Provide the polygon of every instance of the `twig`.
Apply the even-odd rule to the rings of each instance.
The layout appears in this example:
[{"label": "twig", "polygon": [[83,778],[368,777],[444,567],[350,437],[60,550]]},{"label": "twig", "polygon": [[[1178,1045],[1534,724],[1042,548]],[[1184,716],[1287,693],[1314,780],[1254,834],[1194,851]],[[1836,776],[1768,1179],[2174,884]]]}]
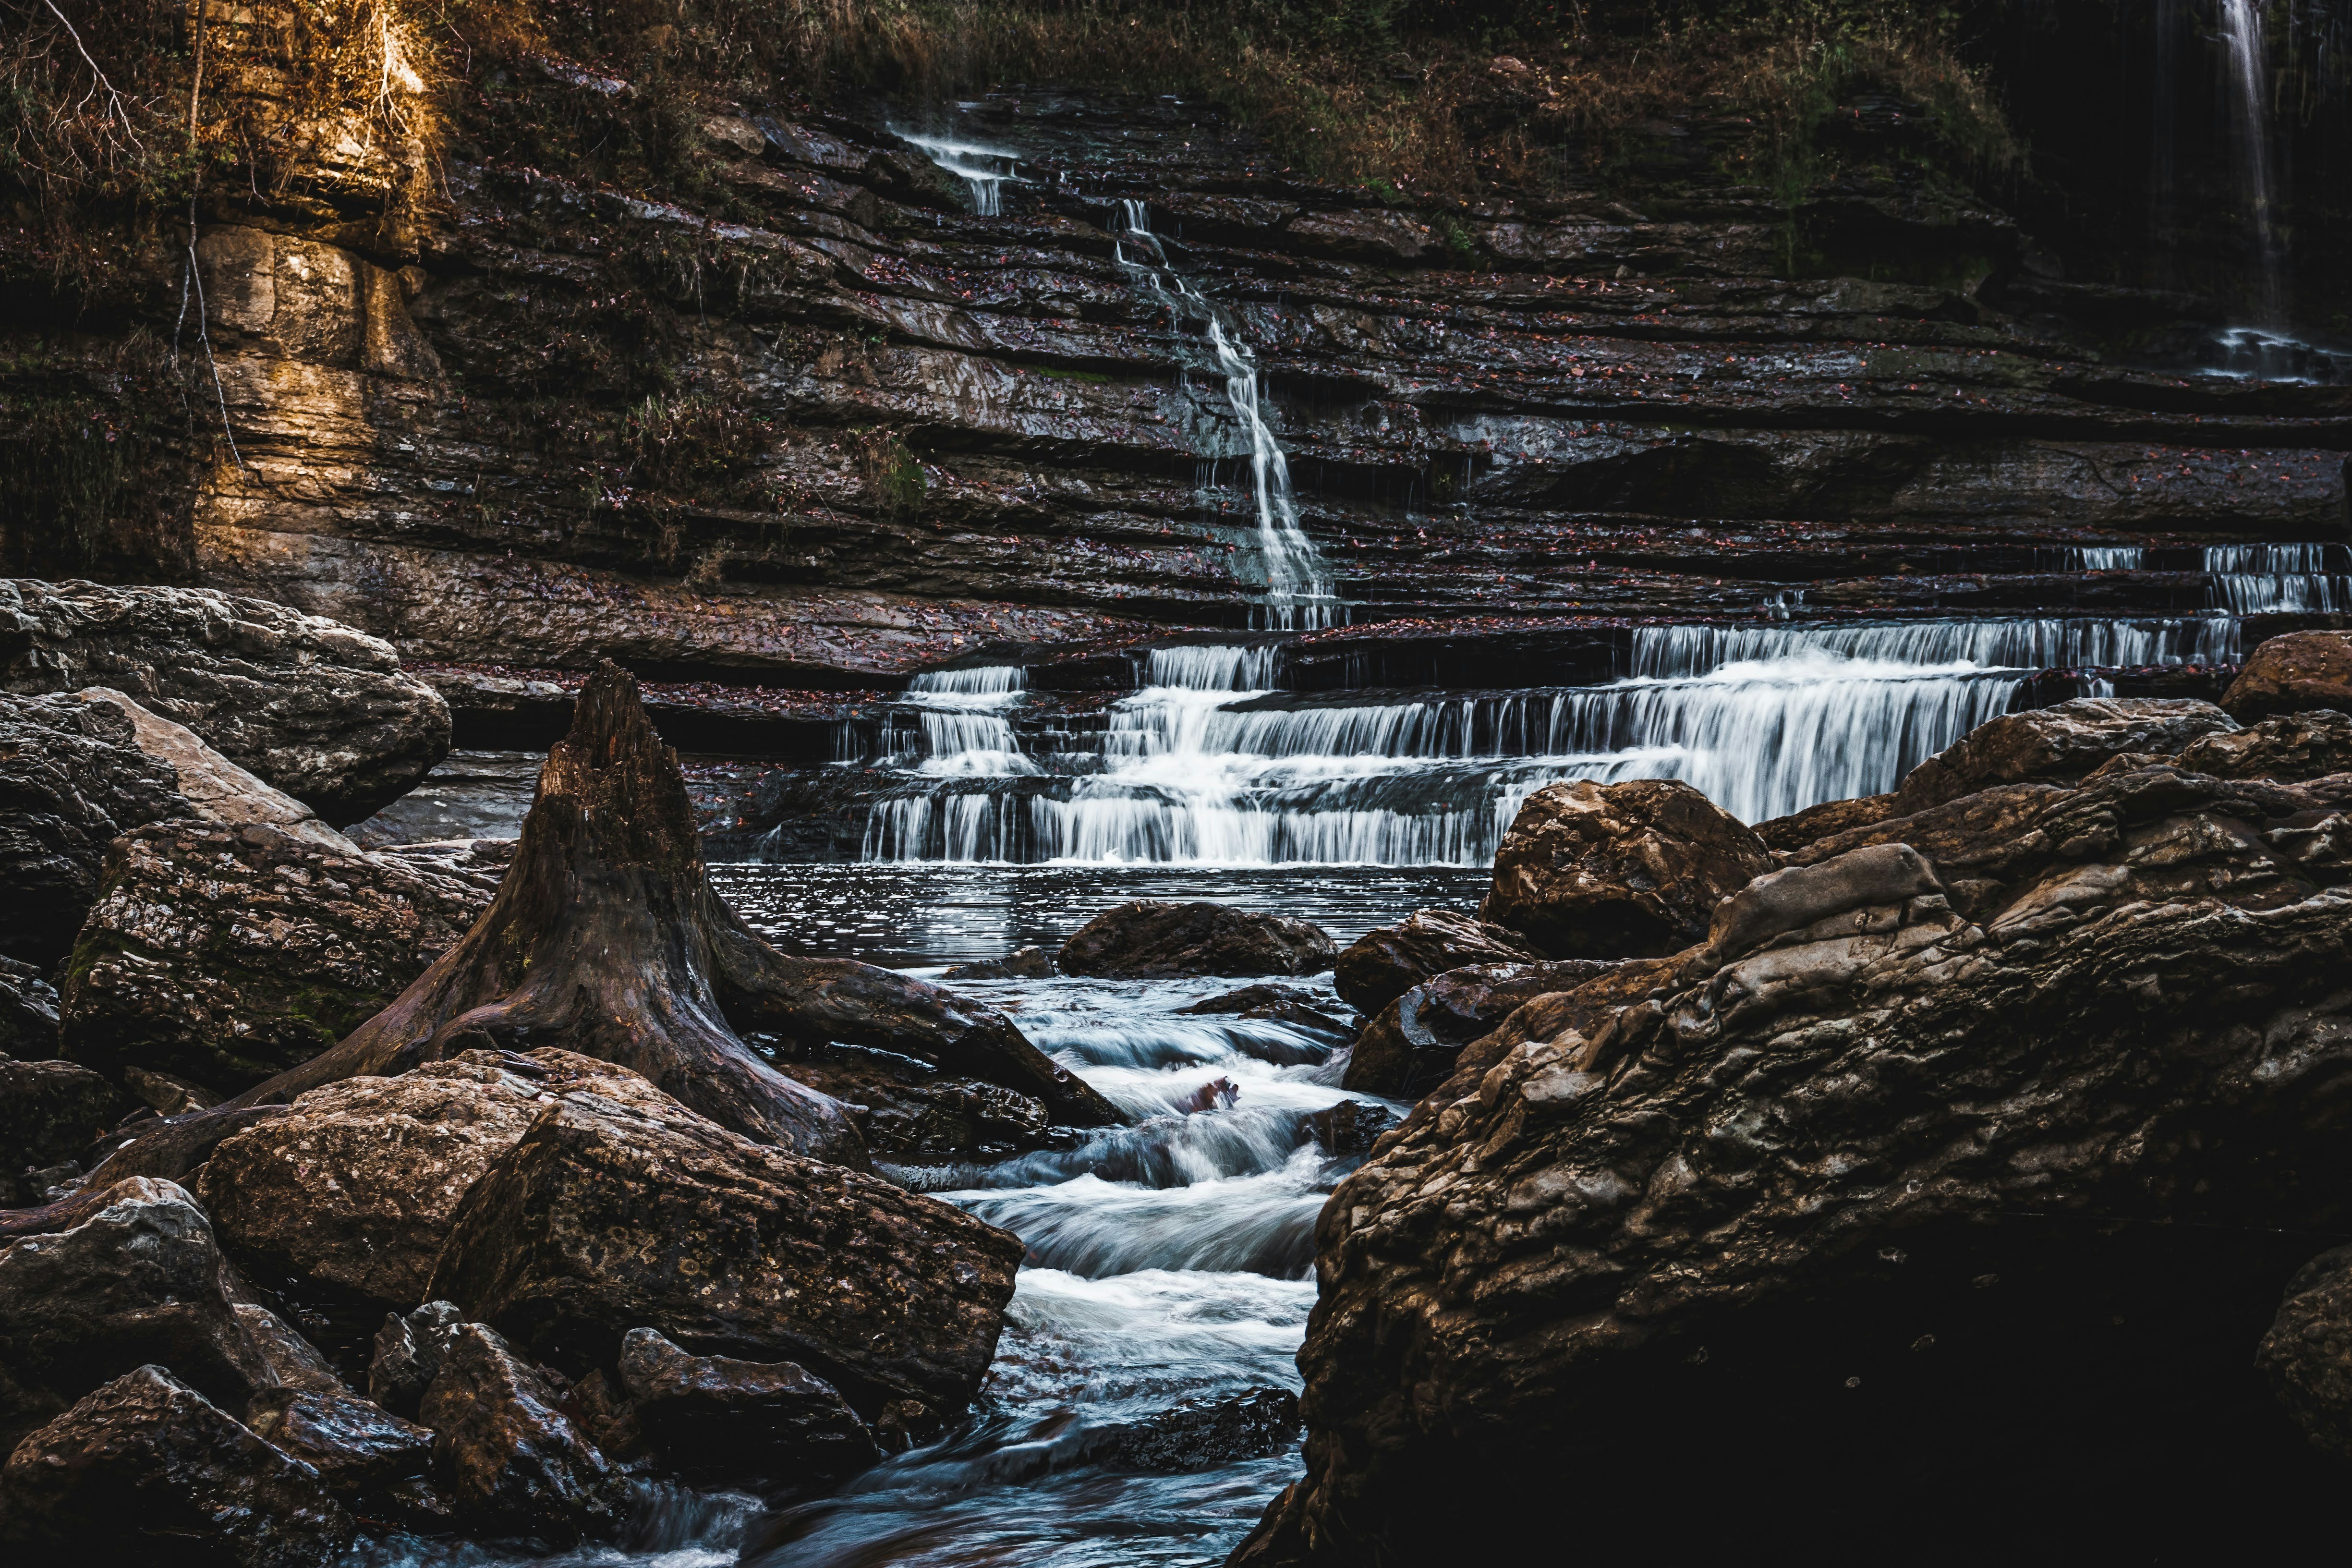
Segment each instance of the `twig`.
[{"label": "twig", "polygon": [[210,341],[206,320],[207,310],[196,260],[194,245],[191,243],[187,248],[189,277],[194,282],[201,340],[204,343],[219,405],[225,432],[234,461],[240,468],[246,467],[236,443],[226,404],[225,390]]},{"label": "twig", "polygon": [[45,5],[64,26],[99,84],[104,89],[111,102],[115,117],[121,121],[124,133],[143,159],[148,153],[136,133],[124,101],[92,58],[71,22],[53,0],[44,0]]}]

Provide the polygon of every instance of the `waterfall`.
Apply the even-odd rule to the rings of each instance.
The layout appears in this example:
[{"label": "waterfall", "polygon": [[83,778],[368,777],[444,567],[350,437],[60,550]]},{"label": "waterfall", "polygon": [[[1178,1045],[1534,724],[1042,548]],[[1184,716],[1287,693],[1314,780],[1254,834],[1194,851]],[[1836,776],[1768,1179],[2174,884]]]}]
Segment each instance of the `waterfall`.
[{"label": "waterfall", "polygon": [[[1557,779],[1681,778],[1745,821],[1762,821],[1823,801],[1886,792],[1918,763],[2007,709],[2019,683],[2039,668],[2227,661],[2236,655],[2236,622],[2217,617],[2121,623],[2063,619],[1643,627],[1632,634],[1629,675],[1603,685],[1467,692],[1287,693],[1273,689],[1277,649],[1269,646],[1161,648],[1144,657],[1141,688],[1113,704],[1087,754],[1041,759],[1005,743],[1013,733],[971,731],[971,750],[894,760],[906,782],[871,808],[862,847],[866,858],[1119,863],[1479,865],[1487,862],[1527,795]],[[943,724],[922,735],[951,745],[960,733]],[[1017,703],[1023,695],[1008,686],[989,697]],[[937,694],[909,692],[910,706],[937,702]]]},{"label": "waterfall", "polygon": [[1002,186],[1007,182],[1019,183],[1016,174],[1018,153],[959,141],[895,131],[891,133],[922,152],[938,168],[964,181],[976,216],[1000,216]]},{"label": "waterfall", "polygon": [[2145,557],[2145,550],[2139,547],[2079,547],[2072,551],[2079,569],[2102,571],[2141,570]]},{"label": "waterfall", "polygon": [[2210,545],[2203,551],[2203,566],[2210,578],[2212,604],[2237,616],[2266,612],[2341,612],[2352,609],[2352,553],[2343,545],[2318,543]]},{"label": "waterfall", "polygon": [[1341,617],[1339,602],[1318,550],[1301,527],[1286,456],[1261,411],[1260,378],[1253,357],[1228,330],[1223,313],[1171,265],[1150,226],[1144,203],[1126,198],[1119,203],[1120,226],[1114,254],[1167,305],[1174,321],[1199,319],[1217,374],[1223,377],[1227,403],[1248,444],[1260,553],[1266,575],[1265,623],[1275,629],[1303,629],[1332,625]]},{"label": "waterfall", "polygon": [[2256,0],[2222,0],[2222,31],[2230,53],[2230,79],[2238,113],[2241,170],[2260,273],[2259,308],[2263,324],[2278,324],[2284,320],[2283,258],[2277,243],[2265,85],[2266,54],[2262,9]]}]

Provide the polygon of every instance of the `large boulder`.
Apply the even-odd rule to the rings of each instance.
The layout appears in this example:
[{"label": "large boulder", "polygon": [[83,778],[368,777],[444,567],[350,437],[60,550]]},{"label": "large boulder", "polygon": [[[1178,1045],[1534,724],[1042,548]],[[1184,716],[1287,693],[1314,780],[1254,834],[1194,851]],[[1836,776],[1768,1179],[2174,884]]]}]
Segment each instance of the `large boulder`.
[{"label": "large boulder", "polygon": [[2288,1415],[2315,1447],[2341,1459],[2352,1459],[2352,1247],[2339,1247],[2319,1255],[2298,1270],[2288,1285],[2271,1326],[2258,1347],[2256,1362]]},{"label": "large boulder", "polygon": [[1937,857],[1899,842],[1860,848],[1750,886],[1719,910],[1706,944],[1589,984],[1615,996],[1543,1034],[1507,1027],[1477,1044],[1320,1211],[1318,1307],[1300,1357],[1309,1428],[1305,1474],[1234,1558],[1244,1565],[1476,1559],[1558,1529],[1559,1477],[1609,1504],[1579,1519],[1586,1546],[1636,1549],[1696,1496],[1709,1500],[1688,1543],[1712,1551],[1830,1475],[1842,1499],[1822,1549],[1882,1552],[1927,1519],[1969,1518],[1987,1541],[2072,1525],[2105,1556],[2170,1551],[2183,1531],[2241,1531],[2247,1495],[2268,1496],[2308,1531],[2335,1489],[2284,1421],[2250,1393],[2249,1342],[2312,1235],[2339,1228],[2352,1159],[2352,780],[2232,782],[2154,765],[2074,790],[2042,789],[2003,858],[1972,848],[1969,879],[1990,886],[1971,916],[1953,908]]},{"label": "large boulder", "polygon": [[1448,910],[1430,909],[1417,911],[1397,925],[1371,929],[1339,954],[1335,966],[1335,986],[1341,999],[1361,1013],[1372,1016],[1413,987],[1450,971],[1472,965],[1523,963],[1539,956],[1525,938],[1503,927]]},{"label": "large boulder", "polygon": [[299,1279],[406,1310],[424,1301],[458,1204],[479,1178],[515,1145],[558,1094],[584,1087],[607,1097],[668,1099],[626,1068],[549,1047],[521,1058],[479,1049],[389,1078],[359,1076],[300,1095],[283,1116],[223,1139],[197,1176],[197,1191],[226,1245],[276,1275]]},{"label": "large boulder", "polygon": [[939,1410],[961,1410],[986,1373],[1024,1248],[1018,1240],[953,1206],[862,1173],[752,1142],[676,1105],[578,1091],[560,1096],[462,1200],[431,1289],[574,1376],[613,1361],[627,1331],[648,1326],[694,1352],[797,1363],[834,1384],[867,1415],[892,1399],[916,1398]]},{"label": "large boulder", "polygon": [[262,1392],[247,1404],[247,1421],[252,1430],[277,1449],[312,1467],[338,1497],[358,1496],[425,1474],[432,1452],[435,1434],[341,1388],[280,1387]]},{"label": "large boulder", "polygon": [[808,1045],[780,1045],[774,1064],[779,1072],[840,1102],[854,1120],[869,1152],[877,1155],[955,1155],[982,1158],[1037,1147],[1050,1136],[1052,1118],[1045,1104],[1034,1097],[984,1079],[948,1075],[926,1061],[895,1052],[837,1044]]},{"label": "large boulder", "polygon": [[641,1430],[668,1468],[698,1479],[836,1478],[870,1466],[880,1457],[872,1434],[833,1386],[790,1362],[761,1363],[688,1353],[651,1329],[637,1329],[624,1338],[618,1370]]},{"label": "large boulder", "polygon": [[1687,784],[1669,780],[1638,780],[1611,784],[1577,781],[1549,784],[1528,796],[1497,849],[1493,883],[1479,911],[1480,918],[1518,932],[1551,958],[1618,958],[1673,952],[1703,936],[1715,903],[1773,865],[1770,854],[1753,832]]},{"label": "large boulder", "polygon": [[2338,631],[2304,631],[2269,638],[2255,647],[2221,699],[2221,707],[2239,721],[2250,723],[2264,718],[2312,709],[2352,712],[2352,633]]},{"label": "large boulder", "polygon": [[162,1366],[146,1364],[109,1383],[17,1444],[0,1474],[0,1542],[33,1555],[17,1562],[142,1564],[158,1568],[312,1568],[337,1560],[354,1540],[356,1524],[311,1466],[264,1440]]},{"label": "large boulder", "polygon": [[133,1066],[164,1071],[234,1094],[318,1055],[386,1006],[469,928],[492,898],[473,880],[436,873],[404,858],[323,844],[283,826],[180,822],[153,825],[121,837],[106,858],[101,884],[67,967],[63,994],[63,1054],[110,1072]]},{"label": "large boulder", "polygon": [[524,1536],[558,1548],[613,1534],[626,1519],[631,1496],[624,1478],[560,1408],[563,1395],[546,1373],[525,1360],[499,1335],[479,1322],[464,1322],[446,1331],[438,1372],[420,1404],[419,1421],[433,1432],[432,1469],[463,1520],[483,1532]]},{"label": "large boulder", "polygon": [[2000,716],[1977,727],[1953,745],[1916,765],[1896,791],[1894,816],[1915,813],[1992,786],[2029,782],[2073,784],[2120,753],[2174,754],[2199,737],[2235,730],[2236,722],[2213,704],[2189,699],[2079,698],[2049,707]]},{"label": "large boulder", "polygon": [[0,580],[0,689],[26,695],[109,686],[194,731],[225,755],[338,825],[357,821],[411,789],[449,748],[450,722],[446,703],[429,685],[404,673],[391,645],[337,623],[265,601],[197,589]]},{"label": "large boulder", "polygon": [[255,1300],[222,1255],[206,1217],[184,1190],[169,1182],[134,1177],[110,1189],[103,1206],[78,1226],[0,1246],[0,1438],[46,1419],[101,1384],[147,1363],[161,1363],[217,1401],[238,1407],[264,1390],[280,1387],[335,1387],[339,1382],[315,1350]]},{"label": "large boulder", "polygon": [[1449,1075],[1463,1047],[1499,1026],[1521,1006],[1542,995],[1570,992],[1618,966],[1613,961],[1567,960],[1551,962],[1481,963],[1451,970],[1412,987],[1385,1005],[1365,1026],[1355,1042],[1342,1085],[1351,1091],[1412,1099]]},{"label": "large boulder", "polygon": [[106,687],[91,687],[74,693],[76,700],[118,710],[130,721],[135,743],[145,755],[172,768],[193,817],[239,826],[257,825],[277,828],[333,850],[349,853],[356,847],[308,805],[276,788],[211,747],[188,728],[149,710],[123,693]]},{"label": "large boulder", "polygon": [[0,693],[0,955],[47,968],[66,953],[97,895],[100,869],[110,843],[122,832],[143,824],[193,815],[193,805],[179,793],[176,771],[141,751],[129,716],[110,704],[83,702],[68,697],[23,698]]},{"label": "large boulder", "polygon": [[1200,976],[1309,975],[1331,967],[1334,955],[1331,942],[1322,931],[1309,923],[1204,901],[1133,900],[1118,906],[1092,919],[1066,942],[1055,958],[1063,973],[1116,979],[1139,979]]}]

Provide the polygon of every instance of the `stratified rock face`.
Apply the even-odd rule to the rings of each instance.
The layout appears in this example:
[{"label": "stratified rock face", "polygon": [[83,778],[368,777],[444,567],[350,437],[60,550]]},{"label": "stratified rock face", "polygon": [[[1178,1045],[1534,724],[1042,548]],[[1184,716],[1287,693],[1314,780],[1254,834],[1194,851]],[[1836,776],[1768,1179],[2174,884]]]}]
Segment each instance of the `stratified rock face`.
[{"label": "stratified rock face", "polygon": [[1770,850],[1792,852],[1833,834],[1875,824],[1896,814],[1896,795],[1891,792],[1883,795],[1822,803],[1789,816],[1755,824],[1754,831]]},{"label": "stratified rock face", "polygon": [[559,1546],[613,1533],[626,1516],[629,1493],[609,1461],[559,1408],[562,1396],[547,1375],[522,1359],[495,1331],[471,1321],[446,1331],[441,1366],[422,1402],[418,1418],[434,1433],[432,1468],[462,1516],[478,1530],[522,1533]]},{"label": "stratified rock face", "polygon": [[314,1057],[386,1006],[470,927],[492,896],[470,880],[442,875],[405,858],[331,847],[276,826],[229,826],[182,821],[124,836],[107,857],[101,886],[67,969],[64,995],[64,1054],[110,1071],[131,1065],[160,1069],[234,1093]]},{"label": "stratified rock face", "polygon": [[1616,967],[1612,961],[1566,960],[1538,963],[1481,963],[1451,970],[1410,989],[1385,1006],[1367,1024],[1354,1045],[1343,1081],[1346,1088],[1358,1092],[1412,1098],[1449,1075],[1462,1048],[1502,1025],[1519,1007],[1539,996],[1568,992]]},{"label": "stratified rock face", "polygon": [[669,1468],[700,1478],[759,1477],[770,1481],[803,1477],[839,1477],[869,1466],[880,1458],[872,1435],[833,1386],[790,1362],[763,1363],[690,1355],[647,1328],[625,1335],[619,1362],[620,1375],[643,1431]]},{"label": "stratified rock face", "polygon": [[2294,1234],[2338,1225],[2352,1165],[2352,776],[2298,785],[2221,781],[2156,765],[2076,790],[2040,790],[2000,865],[1979,852],[1967,870],[1995,890],[1956,912],[1933,855],[1882,844],[1760,880],[1722,907],[1706,945],[1647,967],[1645,987],[1548,1036],[1483,1040],[1323,1210],[1318,1231],[1320,1297],[1305,1349],[1307,1473],[1235,1559],[1242,1563],[1441,1561],[1556,1527],[1559,1476],[1612,1500],[1593,1541],[1632,1541],[1667,1510],[1706,1495],[1727,1532],[1819,1476],[1839,1477],[1839,1528],[1879,1532],[1960,1507],[2030,1512],[2059,1497],[2142,1531],[2170,1523],[2165,1501],[2235,1466],[2278,1466],[2276,1415],[2246,1403],[2248,1342],[2294,1260]]},{"label": "stratified rock face", "polygon": [[276,1316],[247,1300],[222,1257],[206,1217],[182,1188],[169,1182],[135,1178],[114,1186],[104,1207],[81,1226],[0,1247],[0,1437],[45,1418],[105,1382],[149,1362],[163,1363],[215,1398],[236,1405],[269,1387],[333,1383],[319,1356]]},{"label": "stratified rock face", "polygon": [[433,1290],[558,1365],[578,1372],[610,1362],[627,1331],[646,1326],[694,1351],[800,1363],[834,1383],[863,1411],[892,1397],[914,1396],[939,1409],[961,1410],[971,1398],[992,1354],[1023,1249],[1019,1240],[947,1205],[865,1174],[752,1142],[681,1108],[615,1101],[583,1092],[562,1097],[466,1196],[434,1278]]},{"label": "stratified rock face", "polygon": [[1065,943],[1055,959],[1062,973],[1115,979],[1137,979],[1197,976],[1308,975],[1331,967],[1335,953],[1328,935],[1309,923],[1203,901],[1181,903],[1135,900],[1094,917]]},{"label": "stratified rock face", "polygon": [[58,999],[56,992],[36,966],[0,956],[0,1056],[38,1058],[51,1055],[57,1047],[58,1037]]},{"label": "stratified rock face", "polygon": [[2309,780],[2352,768],[2352,715],[2329,710],[2314,710],[2265,719],[2244,730],[2202,736],[2181,750],[2172,762],[2184,770],[2226,778],[2263,778],[2285,781]]},{"label": "stratified rock face", "polygon": [[1449,910],[1420,910],[1396,926],[1371,929],[1339,954],[1335,966],[1335,985],[1341,999],[1362,1013],[1375,1015],[1405,992],[1446,972],[1470,965],[1521,963],[1538,956],[1526,939],[1507,929]]},{"label": "stratified rock face", "polygon": [[1895,814],[1909,814],[1996,785],[2031,781],[2073,784],[2118,753],[2136,752],[2171,756],[2196,738],[2236,728],[2230,717],[2212,704],[2186,699],[2081,698],[2043,709],[2005,715],[1980,725],[1957,743],[1917,765],[1896,792]]},{"label": "stratified rock face", "polygon": [[100,871],[110,842],[118,834],[145,823],[193,815],[173,768],[142,753],[129,719],[117,709],[63,697],[21,698],[0,694],[0,955],[46,967],[65,954],[97,894]]},{"label": "stratified rock face", "polygon": [[404,1310],[424,1300],[457,1205],[477,1180],[514,1146],[557,1094],[581,1086],[616,1098],[634,1092],[667,1100],[626,1069],[550,1047],[523,1059],[478,1049],[391,1078],[360,1077],[323,1087],[299,1097],[284,1116],[222,1140],[201,1172],[197,1189],[224,1241],[239,1254],[263,1260],[275,1271],[364,1295]]},{"label": "stratified rock face", "polygon": [[0,687],[21,694],[110,686],[191,730],[227,757],[339,824],[357,821],[411,789],[449,748],[450,724],[446,704],[430,686],[402,672],[391,645],[336,622],[263,601],[200,589],[107,586],[0,580]]},{"label": "stratified rock face", "polygon": [[141,1563],[161,1568],[313,1568],[334,1560],[353,1542],[356,1525],[310,1466],[266,1442],[161,1366],[141,1367],[100,1388],[17,1445],[0,1475],[0,1542],[39,1555],[19,1561]]},{"label": "stratified rock face", "polygon": [[2288,1285],[2273,1324],[2260,1343],[2255,1361],[2287,1414],[2316,1447],[2341,1458],[2352,1459],[2352,1247],[2338,1247],[2319,1255],[2298,1271]]},{"label": "stratified rock face", "polygon": [[2306,631],[2269,638],[2255,648],[2221,700],[2223,709],[2242,723],[2313,708],[2352,712],[2352,632]]},{"label": "stratified rock face", "polygon": [[1550,784],[1528,796],[1496,853],[1494,883],[1480,909],[1480,918],[1518,932],[1551,958],[1622,958],[1675,952],[1703,935],[1716,902],[1773,866],[1770,856],[1755,834],[1688,784],[1664,780],[1635,780],[1610,785],[1580,781]]},{"label": "stratified rock face", "polygon": [[124,1100],[120,1090],[89,1068],[63,1060],[18,1061],[0,1058],[0,1183],[28,1167],[47,1167],[78,1156],[96,1142],[119,1115]]}]

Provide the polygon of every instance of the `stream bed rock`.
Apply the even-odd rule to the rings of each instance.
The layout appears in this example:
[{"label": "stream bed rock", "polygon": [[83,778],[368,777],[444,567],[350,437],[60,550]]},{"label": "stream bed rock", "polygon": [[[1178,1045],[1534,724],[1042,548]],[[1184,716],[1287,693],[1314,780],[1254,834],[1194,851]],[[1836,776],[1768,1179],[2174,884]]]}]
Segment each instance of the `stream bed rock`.
[{"label": "stream bed rock", "polygon": [[1331,967],[1335,954],[1329,937],[1310,923],[1204,901],[1180,903],[1148,900],[1127,902],[1094,918],[1066,942],[1055,958],[1063,973],[1129,980],[1199,975],[1235,977],[1313,974]]}]

